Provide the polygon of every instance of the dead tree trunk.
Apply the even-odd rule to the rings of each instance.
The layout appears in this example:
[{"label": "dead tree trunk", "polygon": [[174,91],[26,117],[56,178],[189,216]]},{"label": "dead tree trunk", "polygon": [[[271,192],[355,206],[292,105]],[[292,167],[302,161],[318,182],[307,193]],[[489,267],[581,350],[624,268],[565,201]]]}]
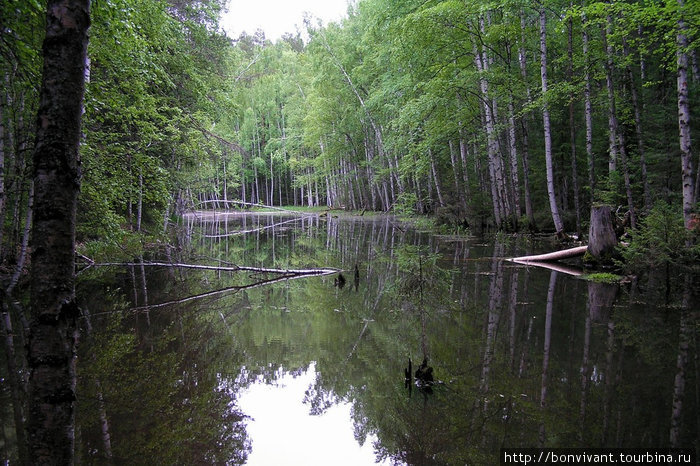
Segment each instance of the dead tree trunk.
[{"label": "dead tree trunk", "polygon": [[618,242],[614,229],[612,211],[610,206],[604,205],[598,205],[591,208],[590,226],[589,231],[588,258],[585,258],[588,263],[608,263],[611,259]]}]

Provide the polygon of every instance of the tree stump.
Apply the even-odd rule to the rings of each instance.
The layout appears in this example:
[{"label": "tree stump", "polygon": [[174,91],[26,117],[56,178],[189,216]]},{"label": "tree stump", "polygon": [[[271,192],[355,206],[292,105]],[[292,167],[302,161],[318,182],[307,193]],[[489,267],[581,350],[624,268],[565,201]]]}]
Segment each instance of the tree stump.
[{"label": "tree stump", "polygon": [[598,205],[591,208],[588,249],[584,261],[590,264],[610,264],[618,242],[614,229],[612,209],[607,205]]}]

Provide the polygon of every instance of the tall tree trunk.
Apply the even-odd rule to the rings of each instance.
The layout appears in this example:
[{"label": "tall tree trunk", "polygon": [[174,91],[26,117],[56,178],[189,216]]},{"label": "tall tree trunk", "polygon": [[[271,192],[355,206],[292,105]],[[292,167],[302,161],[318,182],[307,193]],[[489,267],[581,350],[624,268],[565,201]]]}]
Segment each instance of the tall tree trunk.
[{"label": "tall tree trunk", "polygon": [[468,211],[467,200],[470,196],[469,175],[467,160],[468,156],[468,151],[467,144],[462,135],[460,133],[459,143],[460,153],[460,157],[462,164],[462,176],[464,185],[463,190],[462,197],[465,211]]},{"label": "tall tree trunk", "polygon": [[508,107],[508,136],[510,159],[510,181],[512,193],[513,211],[515,227],[517,228],[517,224],[522,214],[520,203],[520,186],[518,170],[518,158],[516,144],[515,117],[515,113],[512,92],[509,96]]},{"label": "tall tree trunk", "polygon": [[595,164],[595,159],[593,151],[593,130],[592,115],[591,84],[590,68],[591,66],[589,52],[589,38],[586,18],[583,14],[582,21],[583,49],[585,70],[584,75],[585,86],[584,87],[585,113],[586,141],[586,149],[588,165],[588,175],[591,201],[595,200],[596,187]]},{"label": "tall tree trunk", "polygon": [[43,45],[44,64],[37,122],[36,144],[33,157],[35,194],[32,242],[31,289],[30,303],[33,317],[28,345],[29,385],[29,408],[27,428],[30,460],[33,464],[72,464],[74,453],[77,323],[79,312],[75,299],[75,276],[74,271],[76,207],[80,184],[79,149],[81,118],[85,85],[86,58],[90,20],[90,0],[49,0],[47,6],[46,36]]},{"label": "tall tree trunk", "polygon": [[[641,179],[643,188],[644,206],[646,210],[651,209],[652,205],[651,196],[648,181],[644,139],[642,127],[641,109],[644,108],[644,104],[638,93],[633,74],[632,67],[628,65],[626,68],[634,114],[635,128],[641,173]],[[627,58],[630,55],[627,41],[623,38],[623,43],[624,53]],[[641,26],[640,28],[640,36],[641,34]]]},{"label": "tall tree trunk", "polygon": [[454,142],[451,138],[448,142],[449,149],[452,168],[453,177],[455,189],[455,194],[459,200],[461,206],[463,203],[463,196],[461,188],[460,190],[459,173],[459,164],[457,160],[455,146]]},{"label": "tall tree trunk", "polygon": [[[532,200],[529,175],[529,139],[527,118],[524,114],[521,120],[522,134],[522,148],[521,161],[523,169],[523,185],[525,193],[525,210],[528,221],[528,226],[530,230],[535,230],[534,210],[532,204]],[[519,45],[519,62],[522,80],[525,84],[526,94],[526,102],[531,104],[531,94],[529,85],[527,81],[527,58],[525,45],[526,31],[526,19],[524,9],[521,9],[520,17],[521,33]]]},{"label": "tall tree trunk", "polygon": [[681,11],[677,26],[677,76],[678,110],[679,140],[681,153],[682,203],[685,226],[690,230],[691,226],[694,193],[694,187],[691,145],[690,118],[690,109],[687,77],[688,65],[688,56],[686,52],[688,46],[687,27],[683,17],[684,0],[678,0],[678,4]]},{"label": "tall tree trunk", "polygon": [[34,188],[33,182],[30,182],[27,204],[25,223],[20,249],[17,259],[15,270],[6,289],[6,294],[11,295],[18,283],[24,269],[31,230],[31,223],[33,212]]},{"label": "tall tree trunk", "polygon": [[629,159],[627,153],[626,145],[623,133],[622,132],[618,135],[619,143],[619,151],[621,160],[623,167],[623,174],[628,205],[629,216],[630,222],[630,226],[632,229],[636,228],[636,215],[631,183],[631,180],[629,166]]},{"label": "tall tree trunk", "polygon": [[[5,231],[5,206],[7,206],[5,188],[5,110],[6,94],[9,90],[5,90],[0,96],[0,265],[3,261],[5,252],[3,248],[3,234]],[[4,80],[9,81],[8,74],[6,74]]]},{"label": "tall tree trunk", "polygon": [[[576,134],[574,112],[574,100],[575,96],[571,93],[569,105],[569,122],[570,138],[571,158],[572,180],[572,185],[574,197],[574,204],[576,220],[576,232],[578,237],[582,236],[581,221],[580,198],[578,179],[576,144]],[[570,17],[568,21],[568,60],[567,73],[569,82],[573,82],[573,19]],[[570,2],[570,7],[573,7],[573,2]]]},{"label": "tall tree trunk", "polygon": [[[556,198],[554,182],[554,174],[552,154],[551,127],[548,105],[545,100],[543,104],[543,119],[545,146],[545,155],[547,186],[550,208],[554,225],[557,234],[563,233],[564,228],[563,223],[560,217]],[[545,8],[541,7],[539,12],[540,20],[540,37],[541,71],[542,93],[546,100],[548,87],[547,72],[546,20]]]},{"label": "tall tree trunk", "polygon": [[376,209],[377,204],[376,202],[375,183],[376,185],[374,171],[372,167],[373,151],[372,147],[367,135],[366,133],[364,140],[365,155],[367,164],[366,164],[368,187],[370,193],[371,201],[371,209]]},{"label": "tall tree trunk", "polygon": [[[253,164],[254,172],[254,188],[255,186],[254,194],[254,199],[251,200],[251,202],[256,203],[260,202],[260,195],[259,182],[258,175],[257,166],[254,162]],[[253,195],[250,196],[253,197]]]},{"label": "tall tree trunk", "polygon": [[428,149],[431,166],[431,170],[435,185],[439,203],[440,207],[444,207],[445,204],[439,179],[436,168],[434,157],[431,149]]},{"label": "tall tree trunk", "polygon": [[606,85],[609,104],[608,108],[609,144],[609,174],[617,170],[618,148],[618,123],[617,119],[614,87],[613,74],[614,65],[613,60],[614,51],[607,38],[612,32],[613,27],[612,22],[612,16],[608,13],[606,29],[602,30],[603,41],[606,52],[605,68],[606,78]]},{"label": "tall tree trunk", "polygon": [[[488,60],[484,52],[480,51],[475,43],[473,46],[475,58],[475,62],[478,72],[483,75],[479,78],[480,85],[482,106],[487,136],[488,161],[491,193],[495,225],[497,229],[501,229],[506,218],[507,214],[504,207],[504,200],[502,196],[501,184],[503,181],[503,173],[499,168],[500,150],[496,133],[496,127],[493,104],[494,102],[489,95],[489,87],[488,82],[483,74],[488,71]],[[483,17],[480,19],[481,29],[484,29]]]},{"label": "tall tree trunk", "polygon": [[139,168],[139,176],[138,174],[139,188],[137,206],[137,214],[136,227],[136,231],[141,231],[142,214],[143,204],[143,181],[142,168]]},{"label": "tall tree trunk", "polygon": [[3,262],[4,254],[3,244],[5,219],[6,194],[4,181],[5,179],[5,125],[4,121],[5,115],[5,101],[6,96],[0,94],[0,264]]}]

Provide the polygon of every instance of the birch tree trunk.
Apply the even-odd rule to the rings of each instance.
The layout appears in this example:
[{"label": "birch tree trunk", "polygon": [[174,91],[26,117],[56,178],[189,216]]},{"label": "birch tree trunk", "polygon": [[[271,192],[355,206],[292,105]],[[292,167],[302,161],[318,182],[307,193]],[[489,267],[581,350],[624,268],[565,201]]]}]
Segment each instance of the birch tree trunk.
[{"label": "birch tree trunk", "polygon": [[5,126],[4,122],[5,108],[5,95],[0,95],[0,263],[2,263],[4,255],[3,246],[3,237],[5,221],[5,215],[6,197],[4,181],[5,177],[5,148],[4,144],[5,138]]},{"label": "birch tree trunk", "polygon": [[142,216],[143,204],[143,192],[144,188],[142,170],[143,169],[139,168],[139,173],[138,177],[139,185],[139,189],[137,203],[137,212],[136,227],[136,231],[141,231]]},{"label": "birch tree trunk", "polygon": [[512,193],[513,214],[515,218],[514,224],[518,222],[522,214],[520,203],[520,186],[518,170],[518,157],[516,143],[515,120],[515,113],[512,92],[509,96],[508,107],[508,138],[510,158],[510,181]]},{"label": "birch tree trunk", "polygon": [[591,67],[589,51],[589,38],[586,18],[584,14],[582,20],[583,50],[585,66],[584,79],[585,83],[584,88],[585,112],[586,144],[586,149],[588,165],[588,175],[591,200],[595,199],[596,184],[595,167],[595,157],[593,151],[593,134],[592,111],[590,66]]},{"label": "birch tree trunk", "polygon": [[608,36],[612,30],[612,16],[608,14],[606,29],[602,31],[604,45],[606,52],[605,68],[606,78],[606,86],[609,104],[608,108],[609,144],[609,160],[608,162],[609,174],[617,170],[618,148],[617,144],[618,140],[618,126],[613,77],[613,57],[614,51],[608,40]]},{"label": "birch tree trunk", "polygon": [[[569,123],[570,137],[571,159],[572,181],[572,186],[574,194],[574,203],[576,219],[576,233],[580,238],[582,233],[581,226],[580,195],[579,191],[576,146],[576,134],[574,112],[574,96],[572,93],[569,105]],[[573,21],[570,17],[568,23],[568,64],[567,73],[569,82],[573,82]],[[573,2],[570,2],[570,5],[573,9]]]},{"label": "birch tree trunk", "polygon": [[[551,127],[548,105],[545,100],[543,107],[543,119],[545,146],[545,153],[547,189],[552,217],[557,234],[562,234],[564,227],[559,212],[557,204],[554,183],[554,176],[552,154]],[[548,87],[547,74],[547,57],[546,34],[546,17],[544,7],[541,7],[539,12],[540,20],[540,37],[541,71],[542,94],[545,99]]]},{"label": "birch tree trunk", "polygon": [[43,45],[44,62],[38,114],[36,144],[33,156],[35,193],[32,244],[32,263],[30,272],[32,321],[28,348],[29,386],[29,410],[27,428],[31,464],[72,464],[74,455],[75,424],[76,352],[79,310],[75,301],[75,281],[74,266],[77,195],[80,187],[79,146],[81,118],[85,85],[86,59],[90,19],[90,0],[48,0],[46,34]]},{"label": "birch tree trunk", "polygon": [[455,193],[457,197],[460,201],[460,205],[463,205],[464,201],[462,190],[460,189],[459,174],[459,165],[457,160],[456,153],[455,144],[451,138],[448,142],[449,149],[452,168],[453,177],[455,189]]},{"label": "birch tree trunk", "polygon": [[445,205],[444,199],[442,194],[442,190],[436,168],[434,157],[431,149],[428,149],[431,166],[432,175],[433,177],[436,189],[438,200],[440,207],[444,207]]},{"label": "birch tree trunk", "polygon": [[[528,128],[526,116],[523,116],[521,121],[522,131],[522,146],[521,161],[523,169],[523,183],[525,198],[525,210],[530,230],[535,229],[534,210],[532,204],[532,200],[529,177],[529,141]],[[527,63],[525,43],[526,31],[526,22],[524,9],[522,9],[520,17],[521,29],[521,34],[519,48],[519,61],[521,76],[526,88],[526,100],[528,104],[531,102],[531,96],[529,84],[527,82]]]},{"label": "birch tree trunk", "polygon": [[[496,133],[495,124],[494,110],[493,106],[494,102],[489,96],[489,89],[488,82],[483,74],[488,71],[488,59],[485,53],[479,50],[475,43],[473,47],[475,58],[475,62],[477,69],[482,76],[479,79],[484,116],[487,135],[487,143],[491,192],[495,224],[497,229],[501,229],[508,214],[504,204],[503,193],[504,175],[502,169],[502,160],[500,160],[500,150],[498,140]],[[480,19],[482,31],[484,27],[483,18]]]},{"label": "birch tree trunk", "polygon": [[690,229],[691,225],[694,194],[694,187],[691,145],[690,120],[690,110],[687,71],[688,73],[688,56],[686,51],[688,46],[687,27],[682,16],[682,10],[685,4],[684,0],[678,0],[678,4],[681,11],[677,26],[677,76],[678,110],[679,138],[681,154],[682,198],[683,215],[686,228]]}]

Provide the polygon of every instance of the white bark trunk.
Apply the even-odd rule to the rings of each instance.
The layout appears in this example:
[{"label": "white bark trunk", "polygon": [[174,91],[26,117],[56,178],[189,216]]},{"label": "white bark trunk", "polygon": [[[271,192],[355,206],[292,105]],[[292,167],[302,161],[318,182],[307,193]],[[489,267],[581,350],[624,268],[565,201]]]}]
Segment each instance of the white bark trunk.
[{"label": "white bark trunk", "polygon": [[585,70],[584,77],[585,85],[584,89],[585,109],[586,145],[586,149],[588,164],[588,174],[591,199],[595,199],[595,189],[596,185],[595,170],[595,158],[593,150],[593,134],[592,111],[591,88],[590,63],[589,50],[589,39],[585,14],[582,19],[583,41],[583,51],[585,63]]},{"label": "white bark trunk", "polygon": [[[550,116],[548,107],[546,100],[543,104],[543,119],[545,146],[545,155],[547,186],[550,208],[556,232],[559,233],[563,232],[564,228],[559,212],[556,199],[554,184],[554,176],[552,152],[551,129]],[[540,8],[540,37],[541,71],[542,94],[545,99],[548,87],[547,72],[547,57],[546,34],[546,17],[544,8]]]},{"label": "white bark trunk", "polygon": [[612,31],[612,17],[608,14],[606,28],[603,32],[603,41],[605,45],[606,53],[605,69],[606,73],[606,85],[609,103],[608,123],[609,129],[609,174],[617,170],[618,148],[618,123],[616,113],[616,107],[613,77],[613,49],[608,40],[608,36]]},{"label": "white bark trunk", "polygon": [[[677,44],[677,81],[679,138],[681,154],[683,212],[685,225],[688,230],[691,226],[694,192],[694,186],[692,161],[690,123],[689,97],[687,77],[688,65],[688,56],[686,52],[688,46],[687,29],[685,22],[681,16],[678,21]],[[679,8],[684,8],[684,0],[678,0]]]}]

